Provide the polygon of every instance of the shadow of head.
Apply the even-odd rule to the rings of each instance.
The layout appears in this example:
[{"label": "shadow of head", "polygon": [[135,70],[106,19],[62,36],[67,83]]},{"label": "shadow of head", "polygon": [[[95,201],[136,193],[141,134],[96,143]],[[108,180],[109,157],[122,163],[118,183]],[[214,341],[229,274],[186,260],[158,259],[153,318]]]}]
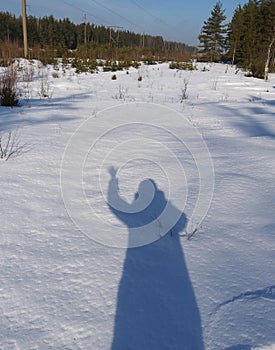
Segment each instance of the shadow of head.
[{"label": "shadow of head", "polygon": [[148,202],[148,198],[152,200],[156,198],[159,200],[165,200],[165,196],[163,191],[159,190],[157,185],[155,181],[152,179],[144,179],[146,180],[142,180],[139,185],[138,190],[135,194],[135,200],[145,199],[145,202]]}]

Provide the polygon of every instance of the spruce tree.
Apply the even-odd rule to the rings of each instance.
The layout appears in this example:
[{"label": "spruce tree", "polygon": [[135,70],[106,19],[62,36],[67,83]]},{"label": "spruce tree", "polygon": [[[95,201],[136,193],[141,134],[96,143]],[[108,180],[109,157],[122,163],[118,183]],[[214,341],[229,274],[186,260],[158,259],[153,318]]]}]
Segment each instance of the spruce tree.
[{"label": "spruce tree", "polygon": [[211,12],[211,16],[205,21],[199,36],[200,46],[201,50],[200,51],[203,55],[203,59],[213,62],[217,62],[217,61],[221,60],[225,47],[225,39],[226,27],[224,23],[226,17],[224,14],[225,10],[222,9],[222,2],[218,1]]},{"label": "spruce tree", "polygon": [[229,27],[229,38],[230,52],[229,52],[239,66],[248,70],[252,76],[260,78],[268,79],[268,75],[270,67],[274,66],[275,44],[275,4],[274,0],[250,0],[242,7],[238,7],[235,12]]},{"label": "spruce tree", "polygon": [[259,20],[259,28],[261,35],[261,40],[263,47],[263,51],[265,55],[264,70],[264,79],[267,80],[272,56],[274,57],[275,49],[275,4],[274,0],[262,0],[260,4],[259,14],[260,12]]},{"label": "spruce tree", "polygon": [[228,30],[228,36],[227,40],[229,45],[229,50],[228,54],[230,55],[231,59],[232,65],[234,65],[236,61],[236,57],[240,57],[241,45],[241,41],[243,34],[244,30],[243,15],[243,10],[240,4],[236,9],[233,15],[233,17],[229,25]]}]

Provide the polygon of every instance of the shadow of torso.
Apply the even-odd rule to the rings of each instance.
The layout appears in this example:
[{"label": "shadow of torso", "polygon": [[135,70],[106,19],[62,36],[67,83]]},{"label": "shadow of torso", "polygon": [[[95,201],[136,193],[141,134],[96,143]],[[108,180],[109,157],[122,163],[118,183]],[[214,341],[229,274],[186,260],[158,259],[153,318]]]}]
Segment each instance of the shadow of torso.
[{"label": "shadow of torso", "polygon": [[[111,350],[166,350],[170,349],[183,350],[204,350],[200,316],[193,289],[189,276],[180,242],[178,233],[184,230],[186,223],[185,215],[181,214],[180,219],[169,233],[154,243],[138,248],[127,248],[123,271],[118,292],[117,305],[112,346]],[[149,206],[144,210],[135,214],[124,213],[110,206],[110,210],[129,228],[129,236],[131,236],[131,228],[152,222],[152,217],[157,217],[163,209],[167,203],[163,192],[156,189],[155,195]],[[115,184],[114,179],[109,182],[109,196],[119,196],[118,189],[114,188]]]}]

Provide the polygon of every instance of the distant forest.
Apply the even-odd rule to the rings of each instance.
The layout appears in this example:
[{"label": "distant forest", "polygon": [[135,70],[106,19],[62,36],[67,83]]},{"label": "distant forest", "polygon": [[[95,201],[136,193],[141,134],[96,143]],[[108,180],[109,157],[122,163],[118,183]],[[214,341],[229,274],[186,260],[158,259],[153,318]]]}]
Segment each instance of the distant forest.
[{"label": "distant forest", "polygon": [[[190,57],[196,52],[196,48],[183,43],[168,41],[164,40],[162,36],[155,36],[144,34],[139,34],[129,31],[121,31],[111,28],[88,23],[75,24],[67,18],[61,19],[56,19],[52,16],[40,18],[32,16],[28,16],[27,22],[29,54],[31,58],[41,58],[41,51],[55,52],[55,56],[61,56],[67,50],[78,50],[93,58],[139,59],[145,56],[149,58],[164,59],[179,59]],[[0,29],[1,55],[2,59],[6,58],[10,51],[22,50],[23,43],[22,24],[22,18],[7,12],[0,12]],[[14,52],[10,52],[10,56],[14,56]]]}]

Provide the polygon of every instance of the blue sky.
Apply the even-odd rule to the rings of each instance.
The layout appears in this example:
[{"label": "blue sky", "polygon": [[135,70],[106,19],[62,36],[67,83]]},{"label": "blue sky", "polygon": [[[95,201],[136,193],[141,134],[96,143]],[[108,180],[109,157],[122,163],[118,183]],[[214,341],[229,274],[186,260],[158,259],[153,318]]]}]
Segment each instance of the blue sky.
[{"label": "blue sky", "polygon": [[[80,0],[76,1],[70,0],[27,0],[27,13],[31,15],[41,16],[41,17],[52,14],[58,18],[68,17],[73,21],[77,23],[81,23],[85,12],[89,22],[99,24],[116,26],[120,26],[127,30],[155,35],[162,35],[165,39],[179,41],[192,45],[197,45],[197,38],[204,21],[208,18],[213,7],[217,1],[193,0],[153,0],[149,1],[145,0]],[[238,4],[242,5],[248,1],[242,0],[224,0],[222,2],[228,22],[231,19],[232,15]],[[21,0],[10,0],[1,5],[1,11],[9,11],[16,14],[20,14],[21,10]]]}]

